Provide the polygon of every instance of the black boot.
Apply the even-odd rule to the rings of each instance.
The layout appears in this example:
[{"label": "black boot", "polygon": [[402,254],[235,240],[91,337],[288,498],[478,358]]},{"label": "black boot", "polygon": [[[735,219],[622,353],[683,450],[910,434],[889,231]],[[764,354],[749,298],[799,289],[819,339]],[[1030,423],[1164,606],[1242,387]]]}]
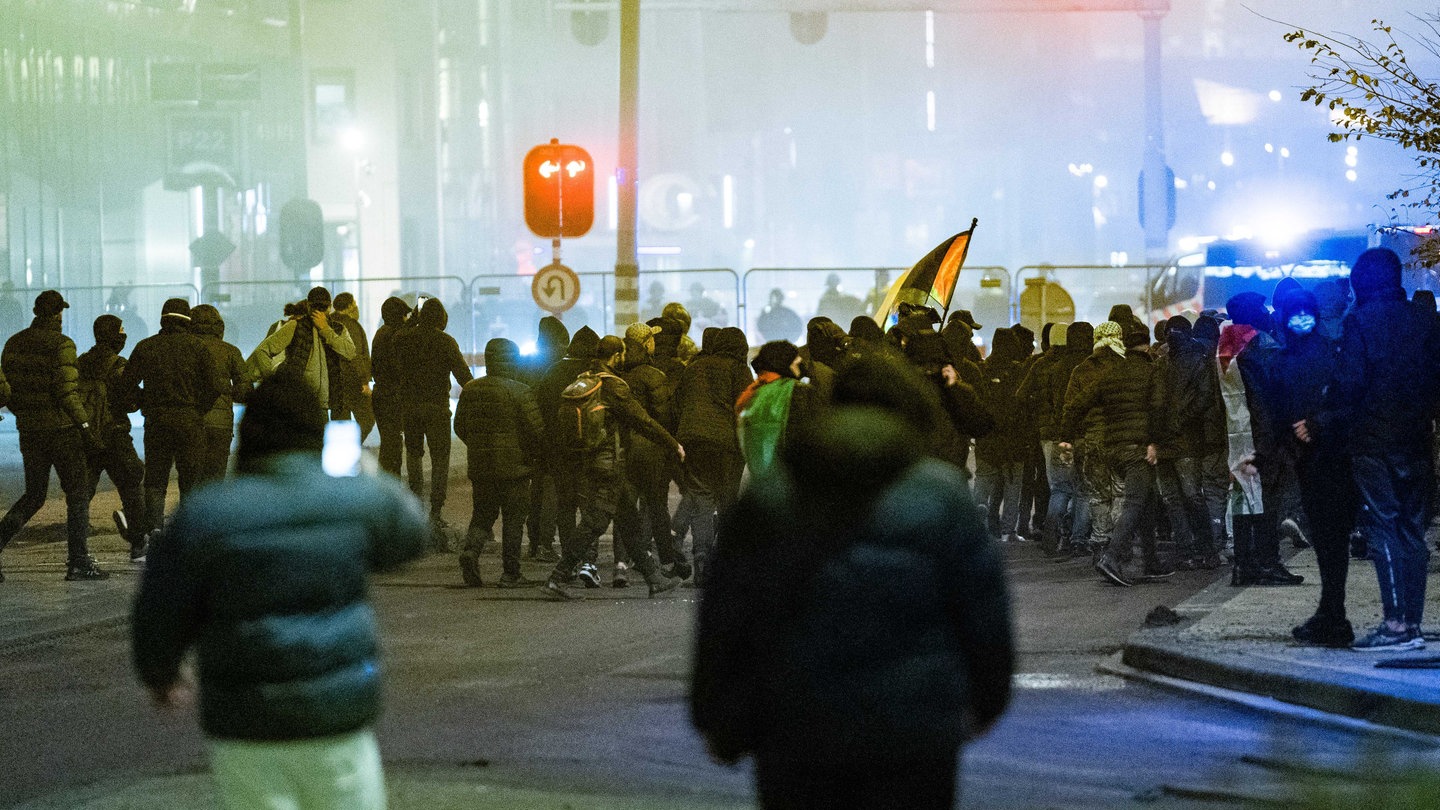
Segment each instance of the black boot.
[{"label": "black boot", "polygon": [[1245,587],[1255,584],[1256,578],[1252,537],[1250,527],[1254,520],[1254,516],[1244,515],[1234,515],[1232,519],[1233,553],[1232,575],[1230,585],[1234,587]]},{"label": "black boot", "polygon": [[1269,515],[1254,516],[1251,526],[1252,548],[1256,561],[1256,585],[1270,586],[1287,585],[1298,585],[1304,583],[1304,577],[1290,572],[1281,562],[1279,556],[1279,546],[1280,534],[1276,525]]}]

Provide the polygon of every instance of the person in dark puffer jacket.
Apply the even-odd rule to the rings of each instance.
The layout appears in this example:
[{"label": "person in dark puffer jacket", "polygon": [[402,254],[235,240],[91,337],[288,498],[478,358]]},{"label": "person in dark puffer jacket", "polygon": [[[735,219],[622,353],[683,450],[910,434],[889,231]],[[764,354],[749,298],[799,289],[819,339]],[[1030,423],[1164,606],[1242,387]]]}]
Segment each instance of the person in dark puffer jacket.
[{"label": "person in dark puffer jacket", "polygon": [[1044,548],[1054,556],[1066,558],[1087,552],[1091,531],[1089,501],[1083,494],[1083,488],[1074,454],[1062,454],[1059,449],[1060,425],[1064,413],[1065,396],[1072,373],[1091,353],[1094,341],[1092,325],[1084,321],[1064,326],[1064,339],[1052,362],[1045,369],[1037,384],[1038,407],[1049,409],[1049,439],[1042,430],[1041,445],[1050,492],[1043,535]]},{"label": "person in dark puffer jacket", "polygon": [[448,527],[442,516],[448,485],[452,414],[450,408],[451,376],[460,387],[471,381],[473,375],[454,338],[444,331],[448,323],[448,315],[441,300],[432,298],[425,301],[420,310],[416,325],[395,338],[395,350],[402,361],[400,398],[404,406],[406,471],[411,491],[418,497],[424,497],[426,489],[423,462],[427,447],[430,453],[431,479],[429,489],[430,516],[437,533]]},{"label": "person in dark puffer jacket", "polygon": [[743,332],[735,328],[724,328],[713,333],[713,340],[702,340],[702,353],[686,368],[677,384],[675,397],[678,416],[676,439],[689,450],[684,463],[685,492],[691,503],[688,515],[676,519],[677,527],[688,524],[694,535],[694,562],[697,582],[703,582],[705,562],[714,548],[716,512],[734,503],[743,473],[743,461],[737,440],[735,404],[754,378],[747,362],[748,346]]},{"label": "person in dark puffer jacket", "polygon": [[1151,332],[1142,326],[1132,323],[1121,329],[1125,352],[1122,362],[1112,364],[1072,401],[1068,402],[1061,432],[1065,438],[1075,435],[1080,416],[1098,407],[1104,422],[1104,450],[1112,473],[1119,482],[1120,507],[1109,546],[1095,565],[1104,578],[1117,585],[1128,586],[1134,583],[1124,570],[1132,555],[1132,541],[1139,534],[1146,577],[1162,577],[1174,572],[1158,559],[1154,533],[1143,526],[1153,486],[1153,469],[1157,456],[1156,438],[1160,433],[1157,415],[1163,399],[1163,390],[1148,349]]},{"label": "person in dark puffer jacket", "polygon": [[204,418],[206,438],[204,480],[223,479],[227,472],[234,433],[234,404],[245,404],[255,380],[238,347],[224,341],[225,323],[218,310],[209,305],[198,305],[192,309],[192,331],[199,336],[212,357],[217,374],[216,388],[220,393],[211,409]]},{"label": "person in dark puffer jacket", "polygon": [[760,807],[935,808],[953,808],[961,746],[986,732],[1007,707],[1015,656],[1003,563],[956,468],[924,454],[925,435],[939,416],[923,381],[887,357],[871,357],[850,363],[836,378],[835,409],[795,437],[781,456],[787,472],[773,487],[751,487],[722,523],[722,539],[699,610],[691,691],[691,717],[715,758],[727,763],[753,755]]},{"label": "person in dark puffer jacket", "polygon": [[404,404],[401,397],[403,360],[395,349],[395,339],[414,324],[408,320],[412,308],[402,299],[390,296],[381,306],[382,325],[372,338],[370,355],[374,380],[371,401],[380,443],[378,454],[380,469],[398,478],[401,474],[404,455]]},{"label": "person in dark puffer jacket", "polygon": [[66,498],[67,555],[67,580],[102,580],[109,575],[98,568],[88,552],[90,494],[85,454],[98,444],[77,389],[76,344],[61,332],[61,314],[69,305],[58,291],[44,290],[36,297],[32,325],[7,339],[0,357],[11,389],[8,407],[15,416],[25,476],[25,491],[0,521],[1,551],[45,503],[51,467],[55,469]]},{"label": "person in dark puffer jacket", "polygon": [[145,483],[148,526],[159,528],[163,524],[166,494],[172,465],[177,471],[182,502],[204,478],[206,440],[204,419],[221,393],[217,384],[220,378],[210,351],[190,329],[190,308],[187,300],[173,297],[163,304],[160,333],[142,340],[134,349],[121,377],[120,396],[129,411],[138,407],[144,417]]},{"label": "person in dark puffer jacket", "polygon": [[[532,549],[539,543],[540,552],[537,558],[545,561],[559,561],[554,545],[557,534],[562,550],[577,526],[579,505],[578,484],[579,480],[578,459],[565,445],[557,419],[564,389],[592,365],[600,338],[589,326],[583,326],[575,332],[563,357],[550,367],[534,390],[546,429],[546,469],[553,479],[555,492],[553,509],[547,502],[542,513],[531,515],[531,537]],[[598,584],[598,571],[594,570],[594,560],[589,560],[582,566],[581,575],[593,574]]]},{"label": "person in dark puffer jacket", "polygon": [[[529,514],[527,525],[529,544],[528,557],[552,563],[558,558],[553,547],[555,531],[556,491],[555,462],[547,439],[542,445],[536,467],[532,472]],[[559,319],[553,316],[546,316],[537,323],[536,353],[528,358],[522,357],[519,380],[529,386],[538,403],[538,392],[549,369],[564,357],[571,341],[569,331]],[[541,420],[547,424],[553,416],[547,416],[542,407]]]},{"label": "person in dark puffer jacket", "polygon": [[467,447],[467,461],[473,496],[473,509],[465,544],[459,562],[465,584],[479,588],[483,582],[477,565],[480,552],[493,536],[493,525],[498,515],[502,520],[502,575],[498,584],[504,589],[536,584],[521,577],[520,562],[524,525],[528,512],[530,478],[544,438],[544,426],[534,394],[518,378],[520,359],[518,345],[504,338],[490,339],[485,348],[486,376],[468,382],[461,391],[454,422],[455,433]]},{"label": "person in dark puffer jacket", "polygon": [[[617,508],[614,527],[624,538],[621,543],[622,549],[629,546],[628,538],[633,534],[640,548],[654,543],[661,566],[676,577],[686,579],[694,572],[688,558],[674,538],[668,504],[669,486],[674,465],[674,454],[637,433],[631,432],[626,461],[626,480],[628,488]],[[629,387],[631,394],[654,420],[673,435],[675,428],[674,381],[654,364],[652,349],[666,327],[660,324],[637,324],[628,326],[624,337],[625,358],[619,374]]]},{"label": "person in dark puffer jacket", "polygon": [[280,375],[263,382],[253,394],[240,424],[236,477],[204,488],[183,503],[151,554],[132,615],[132,660],[142,683],[162,707],[181,704],[190,688],[179,666],[191,646],[198,650],[200,723],[209,741],[212,766],[223,804],[238,806],[301,806],[371,809],[385,806],[379,754],[372,729],[380,710],[381,689],[376,617],[367,595],[366,572],[393,568],[422,554],[428,530],[419,503],[390,477],[328,477],[320,467],[325,421],[316,393],[293,375]]},{"label": "person in dark puffer jacket", "polygon": [[114,315],[106,314],[98,317],[92,327],[96,344],[77,359],[79,379],[77,389],[92,419],[93,428],[101,443],[91,449],[87,457],[90,496],[93,500],[102,472],[109,476],[121,500],[122,510],[112,514],[123,538],[129,543],[132,562],[143,562],[146,557],[146,536],[153,527],[147,525],[143,483],[144,465],[134,447],[129,416],[118,400],[119,384],[126,362],[119,354],[127,342],[122,320]]},{"label": "person in dark puffer jacket", "polygon": [[1003,328],[994,331],[992,354],[985,360],[983,381],[977,392],[986,411],[994,417],[996,424],[991,433],[976,440],[976,468],[975,497],[995,538],[1001,541],[1017,541],[1025,444],[1024,430],[1016,395],[1024,374],[1025,351],[1020,340],[1011,329]]},{"label": "person in dark puffer jacket", "polygon": [[966,468],[970,444],[973,438],[987,435],[994,429],[996,421],[993,415],[984,408],[975,390],[959,379],[943,338],[936,333],[921,333],[908,340],[905,347],[906,358],[933,387],[945,417],[937,420],[931,438],[930,448],[932,455],[955,465],[968,480],[969,474]]}]

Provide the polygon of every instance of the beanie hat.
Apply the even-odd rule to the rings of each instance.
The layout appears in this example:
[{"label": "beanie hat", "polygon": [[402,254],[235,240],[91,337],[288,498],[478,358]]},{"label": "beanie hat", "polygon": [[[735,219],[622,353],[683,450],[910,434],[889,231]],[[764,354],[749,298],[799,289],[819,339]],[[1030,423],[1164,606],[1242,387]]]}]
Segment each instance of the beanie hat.
[{"label": "beanie hat", "polygon": [[57,290],[44,290],[35,299],[32,312],[37,316],[44,317],[50,317],[60,314],[62,310],[70,306]]},{"label": "beanie hat", "polygon": [[790,377],[790,366],[799,355],[799,350],[791,343],[787,341],[771,341],[761,346],[756,356],[751,362],[751,366],[756,374],[771,372],[786,377]]},{"label": "beanie hat", "polygon": [[1401,288],[1403,268],[1399,256],[1393,251],[1386,248],[1373,248],[1362,252],[1353,265],[1350,277],[1350,284],[1358,297],[1365,296],[1384,290]]},{"label": "beanie hat", "polygon": [[1264,296],[1254,292],[1242,292],[1232,297],[1226,304],[1226,309],[1231,321],[1237,324],[1247,325],[1262,329],[1268,326],[1269,319]]},{"label": "beanie hat", "polygon": [[167,317],[178,318],[186,321],[190,321],[190,306],[188,301],[183,298],[171,298],[166,300],[162,306],[161,314],[163,318]]},{"label": "beanie hat", "polygon": [[1128,348],[1148,346],[1151,341],[1151,332],[1141,323],[1137,321],[1126,325],[1122,326],[1122,337],[1124,346]]},{"label": "beanie hat", "polygon": [[1049,332],[1049,342],[1052,347],[1063,348],[1068,345],[1068,334],[1069,324],[1060,322],[1047,325]]}]

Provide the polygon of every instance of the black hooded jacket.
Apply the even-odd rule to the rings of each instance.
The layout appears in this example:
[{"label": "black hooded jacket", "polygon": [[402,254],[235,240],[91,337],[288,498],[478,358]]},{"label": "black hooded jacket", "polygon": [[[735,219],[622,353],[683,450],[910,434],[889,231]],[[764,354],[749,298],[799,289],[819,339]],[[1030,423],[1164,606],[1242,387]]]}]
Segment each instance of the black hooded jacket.
[{"label": "black hooded jacket", "polygon": [[473,380],[473,375],[454,338],[443,331],[449,321],[445,310],[438,298],[425,301],[415,326],[395,337],[395,350],[400,368],[401,400],[408,406],[440,406],[448,411],[452,377],[462,386]]},{"label": "black hooded jacket", "polygon": [[710,347],[702,347],[702,353],[694,359],[681,375],[675,389],[675,404],[677,412],[677,438],[683,446],[704,446],[739,451],[736,430],[735,403],[754,378],[747,361],[748,347],[744,334],[738,328],[728,327],[715,332]]},{"label": "black hooded jacket", "polygon": [[145,417],[173,415],[208,415],[222,392],[218,383],[221,378],[211,353],[200,338],[171,316],[163,318],[159,333],[140,341],[135,347],[121,377],[120,396],[127,409],[133,410],[137,405]]},{"label": "black hooded jacket", "polygon": [[244,404],[255,383],[254,377],[238,347],[224,341],[224,320],[218,315],[198,307],[192,313],[192,332],[200,338],[213,360],[217,376],[215,386],[219,393],[214,405],[205,417],[206,427],[221,430],[234,430],[234,404]]},{"label": "black hooded jacket", "polygon": [[556,424],[563,392],[581,373],[589,369],[594,359],[600,338],[589,326],[583,326],[573,335],[565,356],[549,367],[534,390],[543,420],[547,429],[547,434],[553,437],[555,443],[561,441]]},{"label": "black hooded jacket", "polygon": [[1213,351],[1208,344],[1173,329],[1167,337],[1168,353],[1156,363],[1156,373],[1160,376],[1163,398],[1160,408],[1157,440],[1164,456],[1186,458],[1197,457],[1225,449],[1228,440],[1224,405],[1219,386],[1218,368]]},{"label": "black hooded jacket", "polygon": [[372,404],[383,407],[399,404],[401,391],[403,387],[402,376],[403,363],[395,348],[395,339],[404,331],[409,329],[413,324],[406,320],[412,309],[399,297],[389,297],[381,307],[382,324],[376,331],[371,343],[371,365],[375,383],[372,390]]},{"label": "black hooded jacket", "polygon": [[539,387],[547,371],[565,355],[571,341],[569,331],[559,319],[553,316],[547,316],[539,321],[537,327],[536,352],[531,357],[521,359],[518,378],[534,390]]},{"label": "black hooded jacket", "polygon": [[530,476],[542,446],[544,426],[536,399],[530,388],[517,379],[519,359],[518,349],[512,341],[492,338],[485,348],[486,375],[466,383],[462,389],[454,419],[454,433],[466,444],[469,475],[472,480],[494,480],[507,481]]}]

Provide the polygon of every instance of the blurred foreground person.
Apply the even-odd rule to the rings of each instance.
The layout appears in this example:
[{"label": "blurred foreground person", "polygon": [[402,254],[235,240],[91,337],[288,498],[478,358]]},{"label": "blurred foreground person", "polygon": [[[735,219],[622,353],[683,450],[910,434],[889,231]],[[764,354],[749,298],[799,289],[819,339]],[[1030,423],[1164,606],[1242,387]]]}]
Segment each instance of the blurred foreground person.
[{"label": "blurred foreground person", "polygon": [[320,467],[325,421],[317,395],[298,377],[280,374],[255,390],[241,420],[236,477],[205,487],[183,503],[151,553],[133,615],[133,655],[139,677],[162,708],[184,704],[193,686],[180,664],[190,646],[197,647],[200,676],[200,713],[222,806],[229,808],[337,808],[377,810],[386,806],[380,756],[372,728],[379,711],[381,691],[375,614],[367,599],[366,571],[392,568],[422,553],[428,529],[418,503],[389,476],[329,478]]},{"label": "blurred foreground person", "polygon": [[925,438],[940,415],[933,396],[911,370],[882,358],[866,358],[849,365],[837,378],[835,409],[796,433],[781,449],[780,468],[768,487],[750,487],[726,518],[701,603],[692,689],[692,718],[716,758],[727,763],[754,755],[759,801],[763,808],[953,808],[960,747],[993,725],[1008,704],[1014,659],[1006,584],[997,545],[990,541],[958,468],[924,455]]}]

